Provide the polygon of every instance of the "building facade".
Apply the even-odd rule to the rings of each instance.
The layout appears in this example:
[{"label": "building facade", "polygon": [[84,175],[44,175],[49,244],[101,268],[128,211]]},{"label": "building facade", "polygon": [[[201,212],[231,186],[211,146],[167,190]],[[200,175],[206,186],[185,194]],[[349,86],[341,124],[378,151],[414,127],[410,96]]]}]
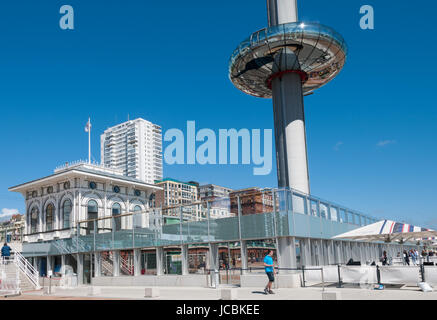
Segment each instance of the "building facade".
[{"label": "building facade", "polygon": [[1,243],[8,242],[22,241],[22,237],[24,233],[26,228],[26,224],[25,215],[16,214],[10,217],[12,218],[8,221],[2,222],[0,225],[0,239]]},{"label": "building facade", "polygon": [[162,140],[161,127],[143,119],[139,118],[137,119],[128,121],[107,129],[101,136],[101,163],[105,166],[121,170],[124,175],[130,177],[138,179],[150,184],[153,184],[155,180],[162,179],[163,172],[162,155]]},{"label": "building facade", "polygon": [[[26,213],[26,226],[24,241],[28,243],[69,238],[73,236],[104,232],[110,229],[112,224],[119,230],[135,227],[152,227],[161,223],[154,216],[152,220],[145,214],[137,217],[128,219],[123,214],[135,212],[141,213],[149,209],[154,194],[161,187],[145,183],[140,180],[123,176],[119,171],[101,166],[84,163],[79,163],[71,165],[66,165],[55,170],[54,174],[10,188],[9,190],[21,193],[25,199]],[[100,218],[109,218],[97,221],[96,225],[88,221]],[[110,219],[116,216],[115,220]],[[87,221],[81,224],[80,221]]]},{"label": "building facade", "polygon": [[156,206],[159,207],[164,208],[162,214],[166,220],[171,221],[173,216],[174,221],[179,221],[180,214],[180,210],[182,210],[183,220],[188,221],[196,221],[201,219],[201,211],[199,205],[188,206],[184,206],[179,209],[172,208],[172,207],[194,203],[199,201],[198,187],[196,183],[192,182],[184,182],[169,178],[155,181],[156,185],[163,189],[156,192]]},{"label": "building facade", "polygon": [[229,200],[229,195],[233,190],[229,188],[224,187],[212,184],[208,184],[199,186],[199,190],[200,200],[205,202],[209,202],[210,216],[214,219],[235,216],[235,213],[231,213],[230,207],[231,203]]},{"label": "building facade", "polygon": [[260,188],[248,188],[232,191],[229,195],[231,204],[230,202],[231,213],[235,214],[239,211],[238,204],[239,202],[240,204],[242,215],[257,214],[269,212],[273,212],[273,199],[272,194],[270,190],[265,191]]},{"label": "building facade", "polygon": [[205,185],[201,185],[199,188],[200,199],[207,201],[210,200],[217,198],[221,198],[228,197],[229,195],[233,190],[229,188],[224,187],[212,184],[209,184]]}]

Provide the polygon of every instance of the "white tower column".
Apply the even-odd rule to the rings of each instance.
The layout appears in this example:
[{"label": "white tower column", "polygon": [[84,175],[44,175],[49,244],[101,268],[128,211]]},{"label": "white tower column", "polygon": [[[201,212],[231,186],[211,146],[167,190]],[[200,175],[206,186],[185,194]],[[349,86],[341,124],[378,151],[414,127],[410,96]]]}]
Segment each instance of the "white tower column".
[{"label": "white tower column", "polygon": [[286,23],[295,22],[298,20],[297,0],[267,0],[268,22],[269,26],[273,26]]},{"label": "white tower column", "polygon": [[[283,49],[275,55],[277,70],[275,70],[276,74],[282,73],[283,74],[274,78],[272,82],[272,94],[274,114],[277,169],[278,179],[278,187],[289,187],[307,194],[310,193],[308,168],[303,99],[302,82],[300,74],[291,72],[290,73],[283,73],[284,71],[300,71],[300,66],[292,50],[287,49]],[[268,0],[267,4],[268,18],[269,26],[295,22],[298,20],[296,0]]]}]

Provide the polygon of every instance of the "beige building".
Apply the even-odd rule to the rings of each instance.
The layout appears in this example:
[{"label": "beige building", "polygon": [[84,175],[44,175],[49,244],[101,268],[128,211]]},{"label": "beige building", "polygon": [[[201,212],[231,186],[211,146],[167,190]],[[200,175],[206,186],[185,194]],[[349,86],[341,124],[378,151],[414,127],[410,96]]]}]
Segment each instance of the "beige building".
[{"label": "beige building", "polygon": [[[162,214],[165,222],[169,222],[173,219],[179,221],[180,213],[180,208],[175,207],[182,204],[187,204],[199,201],[198,185],[193,182],[184,182],[173,179],[168,178],[155,181],[155,184],[163,189],[156,192],[156,207],[163,207]],[[183,207],[183,220],[188,221],[196,221],[201,219],[201,213],[200,206],[199,204],[188,207]]]}]

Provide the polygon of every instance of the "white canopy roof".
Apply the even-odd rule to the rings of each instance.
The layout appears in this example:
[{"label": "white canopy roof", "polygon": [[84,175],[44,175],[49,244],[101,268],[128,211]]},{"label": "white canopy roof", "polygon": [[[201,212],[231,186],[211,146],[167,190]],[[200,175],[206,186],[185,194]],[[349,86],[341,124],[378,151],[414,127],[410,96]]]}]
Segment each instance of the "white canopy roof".
[{"label": "white canopy roof", "polygon": [[336,236],[331,239],[347,239],[356,240],[379,241],[391,242],[392,241],[399,241],[403,242],[408,241],[433,241],[437,235],[437,231],[432,230],[389,220],[383,220]]}]

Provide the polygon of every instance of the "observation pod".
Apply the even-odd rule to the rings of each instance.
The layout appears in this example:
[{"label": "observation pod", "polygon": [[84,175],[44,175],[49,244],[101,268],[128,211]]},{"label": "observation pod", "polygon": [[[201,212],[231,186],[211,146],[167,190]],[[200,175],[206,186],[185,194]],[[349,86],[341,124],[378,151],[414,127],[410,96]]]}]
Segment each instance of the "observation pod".
[{"label": "observation pod", "polygon": [[279,188],[291,188],[306,194],[310,194],[307,154],[303,97],[331,81],[341,70],[344,66],[347,54],[347,47],[343,37],[332,29],[317,23],[297,22],[297,5],[295,0],[267,0],[269,26],[254,33],[234,50],[229,63],[229,78],[238,89],[252,96],[273,99],[273,104],[278,185]]},{"label": "observation pod", "polygon": [[[288,72],[296,72],[301,76],[303,93],[308,94],[324,85],[333,79],[342,69],[346,60],[347,50],[346,44],[342,36],[330,28],[316,23],[309,23],[293,22],[262,29],[252,34],[248,39],[244,40],[232,54],[229,65],[229,76],[234,85],[240,90],[250,95],[265,98],[272,98],[272,80]],[[279,56],[286,51],[292,53],[298,59],[280,59]]]}]

